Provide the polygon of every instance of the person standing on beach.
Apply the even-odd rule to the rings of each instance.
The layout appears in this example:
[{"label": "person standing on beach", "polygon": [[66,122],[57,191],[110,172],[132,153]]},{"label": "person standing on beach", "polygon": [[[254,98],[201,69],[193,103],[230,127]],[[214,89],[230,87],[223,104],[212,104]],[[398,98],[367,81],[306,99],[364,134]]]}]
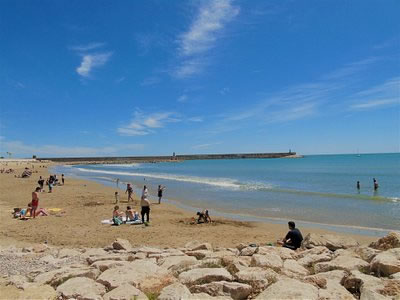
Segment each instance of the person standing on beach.
[{"label": "person standing on beach", "polygon": [[377,180],[374,178],[373,177],[374,190],[377,191],[379,187]]},{"label": "person standing on beach", "polygon": [[150,217],[149,218],[150,210],[150,202],[148,199],[148,191],[146,185],[143,188],[140,205],[141,205],[141,212],[142,222],[145,223],[145,215],[147,216],[146,221],[148,224]]},{"label": "person standing on beach", "polygon": [[64,175],[65,174],[62,174],[62,184],[63,186],[65,182]]},{"label": "person standing on beach", "polygon": [[357,186],[357,190],[360,190],[360,181],[357,181],[357,185],[355,186]]},{"label": "person standing on beach", "polygon": [[117,190],[119,187],[119,181],[120,181],[118,177],[116,180],[116,182]]},{"label": "person standing on beach", "polygon": [[32,192],[31,213],[31,217],[32,215],[34,219],[36,215],[36,211],[39,205],[39,197],[38,192],[40,192],[40,187],[37,187],[35,191],[33,192]]},{"label": "person standing on beach", "polygon": [[133,189],[130,183],[127,184],[127,190],[126,188],[125,194],[128,193],[128,203],[131,199],[133,202],[133,196],[132,198],[133,190]]},{"label": "person standing on beach", "polygon": [[161,202],[162,197],[163,195],[163,191],[165,188],[165,186],[159,185],[158,188],[158,197],[159,199],[158,204],[162,203]]},{"label": "person standing on beach", "polygon": [[38,181],[38,183],[40,187],[40,191],[44,190],[43,189],[44,184],[44,180],[41,175]]}]

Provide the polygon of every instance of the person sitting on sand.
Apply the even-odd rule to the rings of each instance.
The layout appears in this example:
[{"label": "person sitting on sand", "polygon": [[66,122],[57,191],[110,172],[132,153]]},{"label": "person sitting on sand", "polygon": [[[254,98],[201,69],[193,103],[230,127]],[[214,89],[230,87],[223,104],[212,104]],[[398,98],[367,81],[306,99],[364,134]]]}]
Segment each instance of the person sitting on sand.
[{"label": "person sitting on sand", "polygon": [[284,246],[282,247],[288,248],[294,250],[300,248],[303,238],[302,234],[301,234],[300,230],[295,227],[295,223],[292,221],[288,221],[289,231],[284,239],[280,241],[279,239],[277,242],[278,244]]},{"label": "person sitting on sand", "polygon": [[212,221],[209,215],[209,213],[207,209],[206,209],[201,212],[197,212],[197,216],[198,216],[197,222],[198,224],[202,223],[206,223],[210,222],[211,223]]},{"label": "person sitting on sand", "polygon": [[134,216],[135,218],[134,213],[136,213],[132,210],[131,206],[127,206],[126,212],[125,213],[126,217],[126,221],[134,220]]},{"label": "person sitting on sand", "polygon": [[123,213],[121,212],[119,212],[119,207],[118,205],[114,207],[113,214],[113,221],[114,225],[118,225],[117,226],[122,224],[123,222],[123,218],[122,220]]}]

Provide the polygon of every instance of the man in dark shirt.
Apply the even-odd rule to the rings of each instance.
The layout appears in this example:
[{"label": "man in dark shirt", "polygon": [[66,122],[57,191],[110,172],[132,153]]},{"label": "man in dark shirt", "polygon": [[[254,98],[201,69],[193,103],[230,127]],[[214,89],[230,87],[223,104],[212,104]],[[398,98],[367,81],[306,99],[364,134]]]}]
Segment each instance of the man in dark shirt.
[{"label": "man in dark shirt", "polygon": [[303,239],[301,232],[295,227],[295,223],[291,220],[289,223],[288,221],[289,231],[286,236],[282,241],[278,241],[278,244],[282,245],[282,246],[290,249],[295,250],[301,246],[301,243]]}]

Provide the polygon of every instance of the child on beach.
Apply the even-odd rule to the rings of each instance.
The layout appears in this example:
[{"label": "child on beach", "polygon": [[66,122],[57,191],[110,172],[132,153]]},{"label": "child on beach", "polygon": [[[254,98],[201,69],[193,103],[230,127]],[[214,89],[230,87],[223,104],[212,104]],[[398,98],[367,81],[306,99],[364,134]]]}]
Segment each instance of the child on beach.
[{"label": "child on beach", "polygon": [[119,212],[119,206],[115,206],[113,212],[113,221],[114,225],[118,225],[117,226],[122,224],[123,222],[122,218],[123,214],[122,212]]},{"label": "child on beach", "polygon": [[118,204],[119,202],[119,194],[117,190],[114,195],[115,195],[115,204]]},{"label": "child on beach", "polygon": [[127,186],[127,190],[126,188],[125,194],[128,193],[128,203],[131,199],[133,202],[133,198],[132,196],[133,192],[133,188],[132,188],[131,184],[128,183]]}]

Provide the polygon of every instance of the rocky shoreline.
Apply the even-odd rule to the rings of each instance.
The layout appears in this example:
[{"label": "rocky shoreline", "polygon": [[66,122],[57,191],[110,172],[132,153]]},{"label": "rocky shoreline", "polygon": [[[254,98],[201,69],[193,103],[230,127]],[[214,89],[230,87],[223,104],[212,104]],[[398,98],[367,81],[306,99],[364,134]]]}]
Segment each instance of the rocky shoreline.
[{"label": "rocky shoreline", "polygon": [[[183,299],[360,299],[400,299],[400,233],[393,232],[368,246],[360,246],[354,239],[333,235],[310,234],[304,239],[302,248],[295,251],[280,247],[239,244],[236,248],[224,248],[214,247],[206,242],[193,241],[180,248],[158,248],[143,246],[132,246],[128,240],[118,239],[109,246],[102,248],[93,248],[71,249],[51,247],[44,244],[23,248],[9,247],[0,249],[0,274],[2,278],[1,290],[13,289],[17,291],[15,300],[30,297],[41,299],[103,299],[107,300],[138,299],[158,299],[162,300]],[[11,299],[11,293],[1,294],[2,299]]]}]

